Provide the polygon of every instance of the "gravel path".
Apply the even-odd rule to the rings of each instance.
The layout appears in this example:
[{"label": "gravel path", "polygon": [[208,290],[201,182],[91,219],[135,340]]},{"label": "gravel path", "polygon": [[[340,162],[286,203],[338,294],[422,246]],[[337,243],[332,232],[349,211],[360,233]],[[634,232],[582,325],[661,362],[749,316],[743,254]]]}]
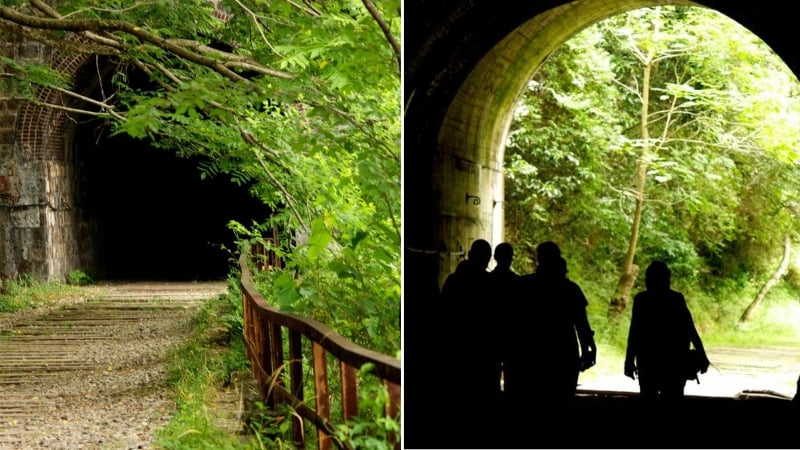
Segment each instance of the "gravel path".
[{"label": "gravel path", "polygon": [[155,431],[168,422],[175,408],[166,383],[171,362],[167,356],[169,351],[185,343],[191,332],[191,319],[203,301],[226,291],[225,283],[176,283],[162,284],[136,284],[99,286],[86,298],[78,301],[67,300],[51,308],[0,317],[0,449],[151,449]]}]

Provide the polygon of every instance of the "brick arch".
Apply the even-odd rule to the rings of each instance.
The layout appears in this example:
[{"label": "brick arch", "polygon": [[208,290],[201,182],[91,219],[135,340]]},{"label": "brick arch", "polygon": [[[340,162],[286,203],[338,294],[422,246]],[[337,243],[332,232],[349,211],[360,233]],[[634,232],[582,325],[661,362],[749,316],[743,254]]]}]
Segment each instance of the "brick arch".
[{"label": "brick arch", "polygon": [[[76,128],[73,114],[57,107],[80,107],[81,101],[53,89],[40,87],[35,93],[36,101],[29,102],[0,94],[0,279],[29,274],[38,279],[62,281],[70,271],[77,269],[86,270],[93,267],[94,257],[91,240],[92,224],[87,224],[83,213],[76,205],[76,162],[72,154],[73,140]],[[91,91],[98,78],[94,65],[96,55],[69,53],[26,38],[14,27],[0,29],[0,52],[5,56],[19,60],[43,63],[72,80],[76,92]],[[223,21],[231,17],[217,1],[213,1],[215,8],[211,15]],[[102,61],[99,68],[104,73],[115,70],[107,61]],[[68,33],[69,39],[79,43],[86,39],[81,34]]]},{"label": "brick arch", "polygon": [[[38,103],[27,102],[21,105],[18,117],[15,140],[19,145],[19,150],[23,159],[29,161],[65,161],[69,130],[67,126],[68,114],[63,110],[52,108],[45,105],[68,106],[76,102],[72,99],[68,98],[63,94],[51,88],[40,88],[36,95]],[[82,81],[74,78],[85,64],[90,63],[94,56],[85,54],[72,54],[46,48],[40,44],[36,44],[42,53],[49,52],[49,57],[45,59],[48,65],[53,69],[72,78],[76,85],[81,85]],[[210,0],[215,5],[210,15],[222,21],[227,21],[232,16],[220,5],[218,0]],[[80,43],[89,41],[80,35],[69,33],[70,39]]]},{"label": "brick arch", "polygon": [[[16,138],[22,158],[28,161],[65,161],[67,138],[67,125],[68,117],[66,111],[47,106],[47,105],[68,106],[73,102],[62,93],[51,88],[40,88],[36,95],[38,103],[26,102],[20,108],[16,130]],[[91,59],[91,55],[80,54],[76,55],[64,54],[53,50],[47,62],[51,68],[73,79],[81,67]],[[81,80],[73,80],[77,83]]]}]

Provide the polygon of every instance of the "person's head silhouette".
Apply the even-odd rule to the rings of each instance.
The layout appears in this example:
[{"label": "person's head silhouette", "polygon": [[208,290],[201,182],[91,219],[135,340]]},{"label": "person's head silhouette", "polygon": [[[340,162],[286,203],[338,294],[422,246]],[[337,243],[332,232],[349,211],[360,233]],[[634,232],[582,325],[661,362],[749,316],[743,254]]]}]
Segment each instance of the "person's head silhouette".
[{"label": "person's head silhouette", "polygon": [[513,248],[511,244],[506,242],[504,242],[497,245],[494,252],[494,258],[497,264],[497,268],[508,269],[511,265],[513,257]]},{"label": "person's head silhouette", "polygon": [[483,239],[476,239],[472,244],[468,254],[468,260],[473,262],[478,267],[485,269],[488,265],[489,261],[491,260],[492,254],[491,244],[487,241]]},{"label": "person's head silhouette", "polygon": [[670,288],[670,283],[671,273],[666,263],[662,261],[654,261],[646,268],[645,281],[645,285],[648,290],[666,290]]},{"label": "person's head silhouette", "polygon": [[539,244],[536,248],[536,252],[537,266],[545,266],[555,264],[561,256],[561,252],[560,249],[556,243],[552,241],[546,241]]}]

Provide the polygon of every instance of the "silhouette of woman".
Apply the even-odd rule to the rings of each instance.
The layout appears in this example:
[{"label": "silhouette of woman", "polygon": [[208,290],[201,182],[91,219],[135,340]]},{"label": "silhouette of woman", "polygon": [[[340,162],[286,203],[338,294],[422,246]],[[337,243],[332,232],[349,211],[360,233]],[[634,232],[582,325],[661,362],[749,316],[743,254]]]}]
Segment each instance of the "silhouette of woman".
[{"label": "silhouette of woman", "polygon": [[702,341],[696,329],[691,313],[688,308],[684,296],[670,287],[671,272],[663,261],[653,261],[646,270],[645,280],[646,290],[638,293],[634,298],[623,373],[634,380],[638,377],[641,400],[648,405],[661,404],[669,406],[679,405],[684,397],[684,389],[687,378],[686,368],[691,345],[701,353],[702,360],[701,373],[705,373],[709,364]]}]

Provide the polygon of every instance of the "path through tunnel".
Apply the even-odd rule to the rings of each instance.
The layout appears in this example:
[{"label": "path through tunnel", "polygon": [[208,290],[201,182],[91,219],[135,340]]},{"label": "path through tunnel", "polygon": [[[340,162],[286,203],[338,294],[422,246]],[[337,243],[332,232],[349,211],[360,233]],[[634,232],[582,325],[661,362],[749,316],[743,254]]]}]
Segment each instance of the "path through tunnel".
[{"label": "path through tunnel", "polygon": [[254,221],[263,221],[269,214],[268,207],[249,194],[246,187],[236,185],[224,176],[201,179],[197,159],[180,158],[171,151],[154,147],[150,142],[121,135],[110,137],[100,122],[94,121],[79,126],[74,135],[74,144],[78,176],[77,197],[82,216],[84,238],[93,241],[95,276],[105,280],[154,280],[175,281],[224,279],[235,262],[235,236],[227,226],[231,219],[248,225]]}]

